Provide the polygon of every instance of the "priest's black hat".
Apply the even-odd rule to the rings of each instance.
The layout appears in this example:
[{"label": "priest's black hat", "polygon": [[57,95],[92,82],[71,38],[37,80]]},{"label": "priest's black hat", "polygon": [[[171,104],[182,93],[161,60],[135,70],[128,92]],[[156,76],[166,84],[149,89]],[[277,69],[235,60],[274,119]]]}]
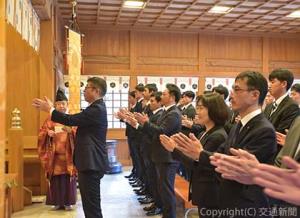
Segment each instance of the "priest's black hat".
[{"label": "priest's black hat", "polygon": [[62,90],[58,89],[56,95],[55,101],[57,102],[58,101],[68,101],[68,100],[66,96]]}]

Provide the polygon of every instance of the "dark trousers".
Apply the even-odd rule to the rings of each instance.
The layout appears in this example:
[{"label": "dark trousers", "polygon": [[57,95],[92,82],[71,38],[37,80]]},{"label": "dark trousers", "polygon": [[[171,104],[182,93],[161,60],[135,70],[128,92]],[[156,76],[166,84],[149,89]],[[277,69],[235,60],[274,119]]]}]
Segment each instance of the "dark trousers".
[{"label": "dark trousers", "polygon": [[151,180],[150,179],[150,184],[153,196],[152,194],[152,196],[154,199],[155,206],[159,208],[162,208],[162,204],[161,195],[159,188],[158,174],[156,170],[156,166],[154,162],[150,161],[149,173]]},{"label": "dark trousers", "polygon": [[144,182],[146,190],[146,193],[153,197],[153,188],[152,184],[153,182],[152,180],[156,179],[155,173],[153,176],[153,171],[155,171],[155,169],[154,165],[151,160],[149,155],[149,151],[147,151],[144,147],[144,150],[142,150],[143,163],[144,167],[144,177],[145,175]]},{"label": "dark trousers", "polygon": [[136,152],[133,147],[132,142],[132,138],[128,136],[127,137],[127,141],[129,148],[129,150],[132,162],[133,167],[132,170],[133,175],[136,176],[137,172],[136,171],[136,160],[137,162]]},{"label": "dark trousers", "polygon": [[176,200],[175,193],[174,189],[175,177],[177,170],[179,164],[176,162],[172,163],[159,163],[155,166],[157,166],[158,180],[159,188],[161,195],[163,210],[163,218],[176,218]]},{"label": "dark trousers", "polygon": [[140,152],[140,141],[138,137],[136,137],[131,139],[131,145],[134,161],[133,159],[135,171],[137,178],[142,179],[143,172],[142,163],[142,158]]},{"label": "dark trousers", "polygon": [[78,179],[80,192],[82,200],[82,202],[84,213],[86,218],[102,218],[101,202],[100,191],[100,180],[103,176],[104,174],[97,171],[93,171],[91,170],[89,171],[82,171],[78,172]]}]

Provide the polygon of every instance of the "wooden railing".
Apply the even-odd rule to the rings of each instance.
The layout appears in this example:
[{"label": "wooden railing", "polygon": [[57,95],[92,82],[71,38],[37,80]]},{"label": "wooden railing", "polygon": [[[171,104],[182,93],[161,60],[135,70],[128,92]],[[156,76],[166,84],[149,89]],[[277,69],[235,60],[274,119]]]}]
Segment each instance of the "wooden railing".
[{"label": "wooden railing", "polygon": [[187,209],[191,208],[195,208],[196,206],[191,203],[188,199],[189,191],[189,182],[180,176],[178,175],[176,175],[175,180],[175,193],[178,199],[182,200],[184,208]]}]

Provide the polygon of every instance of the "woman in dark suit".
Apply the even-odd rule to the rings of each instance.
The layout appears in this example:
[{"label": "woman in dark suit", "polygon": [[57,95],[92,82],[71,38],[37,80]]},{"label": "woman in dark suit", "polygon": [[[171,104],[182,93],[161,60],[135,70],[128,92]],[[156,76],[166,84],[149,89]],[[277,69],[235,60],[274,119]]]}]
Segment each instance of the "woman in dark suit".
[{"label": "woman in dark suit", "polygon": [[[205,126],[205,130],[200,133],[197,138],[192,133],[188,137],[181,133],[174,135],[170,137],[163,135],[160,136],[161,144],[169,151],[171,151],[174,158],[179,160],[188,168],[192,171],[189,192],[189,198],[193,204],[198,206],[199,217],[214,217],[211,215],[212,209],[219,209],[218,200],[219,186],[217,176],[212,165],[210,164],[209,159],[201,159],[199,147],[201,146],[206,150],[213,152],[215,152],[222,143],[226,140],[227,136],[226,132],[223,128],[228,116],[227,107],[222,97],[216,93],[209,93],[211,94],[200,95],[197,99],[197,104],[196,108],[199,124]],[[195,149],[193,152],[189,152],[176,145],[183,141],[189,140]]]}]

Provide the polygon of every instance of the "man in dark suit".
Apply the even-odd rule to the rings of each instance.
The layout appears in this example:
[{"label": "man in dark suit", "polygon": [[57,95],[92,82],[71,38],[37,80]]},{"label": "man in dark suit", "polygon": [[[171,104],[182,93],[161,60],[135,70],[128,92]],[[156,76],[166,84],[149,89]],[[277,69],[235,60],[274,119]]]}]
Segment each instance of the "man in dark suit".
[{"label": "man in dark suit", "polygon": [[[255,156],[244,150],[243,151],[231,150],[235,156],[227,156],[222,158],[221,160],[215,161],[217,168],[218,172],[222,173],[222,176],[239,182],[248,185],[252,184],[256,184],[260,185],[260,183],[256,183],[254,179],[255,173],[254,175],[253,169],[256,169],[263,165],[259,163],[259,162]],[[299,163],[300,161],[300,115],[294,121],[289,130],[284,141],[284,146],[276,157],[274,165],[279,168],[285,169],[288,167],[282,162],[284,155],[292,158]],[[282,208],[283,212],[286,208],[293,208],[300,213],[300,207],[296,208],[296,206],[284,201],[272,199],[272,202],[277,204],[278,209],[274,211],[274,215],[279,212]],[[288,217],[287,214],[282,213],[278,215],[283,218]],[[274,182],[279,182],[275,180]],[[273,207],[272,209],[277,209]]]},{"label": "man in dark suit", "polygon": [[[275,131],[272,125],[261,112],[261,105],[263,102],[267,92],[267,82],[263,75],[256,72],[247,71],[239,74],[236,78],[231,95],[232,109],[239,112],[241,117],[241,121],[232,127],[227,141],[222,145],[218,151],[220,153],[230,155],[230,148],[242,149],[246,150],[255,155],[258,160],[263,163],[272,163],[276,150],[276,144]],[[266,208],[269,206],[267,197],[263,193],[261,188],[255,185],[247,185],[234,181],[226,179],[221,179],[220,188],[220,203],[222,209],[237,209],[247,211],[251,210],[257,213],[255,214],[245,213],[241,215],[237,213],[232,217],[259,217],[260,208]],[[213,153],[203,150],[200,154],[207,158]],[[226,214],[221,217],[230,217],[230,214]]]},{"label": "man in dark suit", "polygon": [[[141,138],[140,139],[140,143],[139,146],[140,150],[140,154],[142,162],[142,173],[143,171],[142,177],[143,185],[141,189],[136,193],[139,194],[146,194],[145,198],[140,201],[140,203],[150,203],[153,201],[152,196],[152,192],[150,187],[151,183],[148,172],[149,168],[150,160],[150,154],[148,151],[149,145],[147,144],[149,140],[148,135],[144,133],[140,130],[138,129],[137,133],[137,137]],[[144,89],[143,96],[144,98],[143,109],[142,113],[147,115],[149,117],[153,116],[152,115],[152,111],[150,108],[150,97],[153,93],[157,92],[157,88],[155,83],[151,83],[144,85]]]},{"label": "man in dark suit", "polygon": [[[300,114],[299,106],[288,96],[288,91],[292,84],[294,79],[293,74],[289,71],[285,69],[276,69],[271,72],[269,76],[269,92],[275,99],[274,103],[269,105],[265,108],[264,112],[266,116],[273,125],[276,131],[280,133],[286,134],[287,131],[290,127],[295,118]],[[277,145],[278,153],[283,145]]]},{"label": "man in dark suit", "polygon": [[[132,139],[134,136],[134,128],[127,123],[126,124],[125,136],[127,137],[127,141],[129,148],[130,155],[132,160],[132,163],[133,167],[130,175],[124,177],[129,179],[131,179],[129,180],[136,178],[137,172],[137,157],[138,159],[136,152],[137,152],[136,148],[132,145]],[[130,91],[128,95],[128,102],[130,110],[128,110],[132,113],[134,113],[137,101],[135,97],[135,91]],[[121,122],[125,122],[124,120],[120,119]]]},{"label": "man in dark suit", "polygon": [[106,107],[103,98],[106,94],[107,86],[105,80],[97,77],[93,77],[88,79],[84,92],[85,100],[90,104],[86,109],[79,113],[71,115],[61,113],[55,110],[52,103],[49,99],[45,98],[47,100],[35,99],[33,101],[33,106],[41,110],[51,114],[51,120],[68,126],[78,126],[76,134],[74,157],[74,162],[78,172],[78,177],[79,187],[81,195],[84,213],[86,218],[102,218],[102,214],[100,202],[100,181],[107,169],[107,152],[105,147],[106,143],[107,123],[107,116]]},{"label": "man in dark suit", "polygon": [[[145,164],[146,168],[147,181],[149,186],[148,188],[150,197],[146,195],[144,199],[138,200],[142,203],[151,203],[154,199],[154,203],[149,206],[143,209],[148,212],[145,214],[149,216],[156,215],[162,213],[162,207],[161,196],[158,187],[157,179],[158,177],[156,172],[155,163],[152,157],[152,148],[153,138],[154,134],[152,132],[146,131],[142,126],[138,124],[136,119],[128,117],[127,122],[132,126],[143,132],[143,140],[142,140],[144,148],[144,153],[150,157],[144,157]],[[151,94],[149,103],[149,107],[152,112],[149,118],[149,122],[154,123],[152,124],[157,124],[160,117],[163,112],[163,109],[161,105],[161,98],[162,92],[156,92]]]},{"label": "man in dark suit", "polygon": [[[131,132],[131,140],[132,148],[135,154],[135,178],[130,179],[130,184],[134,187],[139,187],[143,186],[143,178],[144,173],[143,162],[141,154],[140,147],[141,138],[139,132],[135,129],[133,128]],[[134,108],[133,112],[141,113],[143,110],[143,99],[144,101],[143,95],[145,88],[143,84],[139,84],[135,86],[135,92],[136,104]]]},{"label": "man in dark suit", "polygon": [[182,108],[182,115],[187,117],[187,118],[192,120],[193,119],[195,118],[196,112],[195,108],[192,104],[193,100],[194,100],[195,96],[194,92],[190,91],[186,91],[183,94],[182,93],[184,101],[183,99],[184,104]]},{"label": "man in dark suit", "polygon": [[178,162],[173,159],[171,153],[166,150],[161,144],[159,138],[160,135],[163,134],[170,136],[177,133],[181,130],[181,113],[175,104],[179,101],[180,95],[180,89],[174,84],[167,84],[165,89],[162,94],[161,103],[165,106],[165,110],[161,116],[158,120],[156,124],[149,122],[149,118],[141,114],[136,114],[136,118],[139,123],[143,126],[144,131],[153,133],[152,154],[152,159],[155,163],[158,175],[158,183],[160,186],[160,191],[162,199],[163,213],[163,218],[176,218],[176,201],[174,188],[175,176],[178,165]]},{"label": "man in dark suit", "polygon": [[[190,91],[186,91],[182,94],[183,98],[183,105],[181,109],[182,115],[184,120],[185,119],[192,120],[194,119],[196,114],[196,110],[192,103],[195,97],[195,96],[194,92]],[[186,127],[183,126],[182,128],[182,132],[186,135],[188,136],[190,132],[190,129]]]},{"label": "man in dark suit", "polygon": [[[182,117],[182,122],[183,120],[182,127],[181,132],[187,136],[191,133],[191,129],[183,125],[185,122],[184,120],[188,120],[190,121],[194,119],[196,114],[196,110],[192,103],[195,97],[195,93],[191,91],[186,91],[182,94],[183,102],[183,106],[181,107]],[[187,169],[181,162],[179,163],[178,174],[180,175],[186,179],[187,180],[191,179],[190,178],[191,173],[189,169]]]}]

